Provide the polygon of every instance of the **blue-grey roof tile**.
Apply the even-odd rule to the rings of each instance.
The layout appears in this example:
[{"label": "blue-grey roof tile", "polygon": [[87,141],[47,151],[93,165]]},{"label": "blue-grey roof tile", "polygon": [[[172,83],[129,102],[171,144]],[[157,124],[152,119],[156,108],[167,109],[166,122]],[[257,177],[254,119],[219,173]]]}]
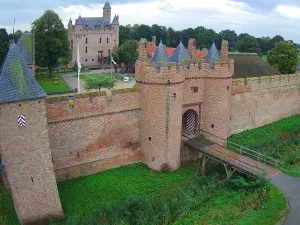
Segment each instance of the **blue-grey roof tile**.
[{"label": "blue-grey roof tile", "polygon": [[2,67],[0,74],[0,103],[14,102],[17,101],[33,99],[41,98],[45,98],[47,95],[42,89],[37,82],[29,68],[26,63],[22,55],[18,46],[14,44],[12,44],[7,55]]},{"label": "blue-grey roof tile", "polygon": [[75,20],[75,25],[85,25],[87,29],[88,28],[94,28],[98,27],[101,28],[106,27],[110,25],[108,21],[102,17],[83,17],[79,16],[79,18]]},{"label": "blue-grey roof tile", "polygon": [[180,63],[182,61],[190,59],[189,53],[188,52],[182,43],[181,41],[179,44],[171,56],[170,55],[169,61],[172,62]]},{"label": "blue-grey roof tile", "polygon": [[215,43],[213,43],[208,53],[204,58],[205,59],[209,61],[210,61],[210,66],[213,67],[214,67],[215,63],[215,62],[220,60],[220,55],[216,47]]},{"label": "blue-grey roof tile", "polygon": [[296,68],[297,72],[298,71],[300,70],[300,64],[298,64]]},{"label": "blue-grey roof tile", "polygon": [[117,16],[115,15],[113,20],[111,24],[114,25],[119,25],[119,16]]},{"label": "blue-grey roof tile", "polygon": [[104,6],[104,9],[111,9],[111,6],[109,2],[106,2]]},{"label": "blue-grey roof tile", "polygon": [[35,64],[34,61],[34,47],[33,34],[31,33],[23,33],[19,40],[18,39],[17,45],[19,48],[22,55],[25,60],[25,61],[28,65],[32,65]]},{"label": "blue-grey roof tile", "polygon": [[155,62],[157,70],[158,69],[160,68],[160,64],[161,60],[163,62],[169,62],[169,58],[166,51],[165,47],[162,42],[162,40],[161,40],[154,55],[153,56],[151,61],[154,62]]}]

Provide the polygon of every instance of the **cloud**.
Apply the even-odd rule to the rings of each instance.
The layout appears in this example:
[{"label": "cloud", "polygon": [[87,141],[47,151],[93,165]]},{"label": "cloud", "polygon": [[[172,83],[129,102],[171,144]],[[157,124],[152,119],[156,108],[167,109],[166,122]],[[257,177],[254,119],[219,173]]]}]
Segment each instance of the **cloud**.
[{"label": "cloud", "polygon": [[[278,34],[285,38],[300,42],[300,35],[297,29],[300,17],[300,4],[299,0],[285,0],[283,5],[282,0],[141,0],[119,0],[111,1],[112,9],[112,15],[116,14],[120,15],[120,23],[123,25],[146,24],[150,25],[155,24],[163,25],[167,27],[172,27],[177,30],[193,27],[202,26],[216,30],[218,32],[225,29],[230,29],[234,30],[238,33],[249,33],[257,37],[264,36],[268,36],[272,37]],[[1,7],[0,27],[6,27],[8,32],[12,32],[12,28],[13,18],[16,17],[16,29],[29,30],[33,21],[41,16],[45,10],[51,9],[57,12],[66,26],[70,17],[75,21],[79,14],[85,17],[101,17],[105,0],[102,3],[97,0],[63,0],[27,0],[25,5],[24,0],[11,0]]]},{"label": "cloud", "polygon": [[278,5],[276,8],[276,9],[281,15],[291,19],[296,19],[300,20],[300,7],[295,6],[283,5]]}]

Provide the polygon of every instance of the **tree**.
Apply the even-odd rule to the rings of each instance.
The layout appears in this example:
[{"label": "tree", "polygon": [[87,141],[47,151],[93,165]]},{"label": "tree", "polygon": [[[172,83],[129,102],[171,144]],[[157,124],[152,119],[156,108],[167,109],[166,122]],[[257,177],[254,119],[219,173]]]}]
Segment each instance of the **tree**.
[{"label": "tree", "polygon": [[16,44],[17,42],[20,38],[22,35],[22,31],[21,30],[17,30],[14,34],[14,39]]},{"label": "tree", "polygon": [[126,66],[126,71],[128,67],[128,65],[134,65],[138,57],[138,53],[137,50],[138,46],[138,42],[135,40],[127,40],[120,46],[117,52],[119,63],[124,63]]},{"label": "tree", "polygon": [[35,54],[36,62],[38,66],[43,67],[47,66],[49,71],[49,77],[51,77],[53,68],[57,63],[58,57],[67,57],[71,54],[70,49],[70,44],[67,35],[67,31],[58,15],[52,10],[47,10],[41,17],[33,22],[32,27],[33,31],[35,35]]},{"label": "tree", "polygon": [[219,33],[220,37],[221,36],[223,40],[227,40],[228,42],[228,46],[230,51],[235,51],[236,46],[236,42],[238,38],[238,37],[235,31],[231,30],[227,30],[229,29],[225,30],[224,30]]},{"label": "tree", "polygon": [[110,89],[114,87],[117,81],[117,80],[111,77],[111,76],[106,75],[104,76],[100,76],[95,78],[93,77],[88,78],[85,82],[85,86],[84,84],[85,89],[90,90],[95,89],[99,91],[102,89],[100,88],[106,88]]},{"label": "tree", "polygon": [[274,36],[271,40],[271,47],[270,45],[271,49],[270,50],[274,48],[275,48],[275,44],[279,42],[284,41],[284,38],[282,36],[278,35]]},{"label": "tree", "polygon": [[0,68],[8,51],[9,39],[8,35],[6,31],[6,29],[2,28],[0,30]]},{"label": "tree", "polygon": [[297,64],[298,64],[298,53],[296,48],[294,44],[288,42],[282,41],[275,44],[275,48],[268,52],[267,59],[270,64],[275,67],[279,69],[279,71],[283,74],[291,74],[295,73]]},{"label": "tree", "polygon": [[250,35],[246,35],[245,37],[238,41],[236,46],[238,51],[240,52],[244,52],[259,53],[260,51],[259,45],[255,37]]},{"label": "tree", "polygon": [[124,26],[120,25],[119,29],[119,33],[120,45],[124,43],[125,41],[134,38],[132,37],[132,33],[131,26],[130,25]]}]

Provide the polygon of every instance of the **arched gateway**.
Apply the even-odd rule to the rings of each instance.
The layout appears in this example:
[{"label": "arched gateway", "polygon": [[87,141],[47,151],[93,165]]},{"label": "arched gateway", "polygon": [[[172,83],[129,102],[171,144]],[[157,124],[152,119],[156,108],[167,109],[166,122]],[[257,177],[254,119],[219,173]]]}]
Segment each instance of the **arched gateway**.
[{"label": "arched gateway", "polygon": [[189,109],[189,110],[185,112],[182,118],[182,132],[183,134],[187,134],[191,135],[192,134],[196,134],[197,124],[197,112],[191,109]]}]

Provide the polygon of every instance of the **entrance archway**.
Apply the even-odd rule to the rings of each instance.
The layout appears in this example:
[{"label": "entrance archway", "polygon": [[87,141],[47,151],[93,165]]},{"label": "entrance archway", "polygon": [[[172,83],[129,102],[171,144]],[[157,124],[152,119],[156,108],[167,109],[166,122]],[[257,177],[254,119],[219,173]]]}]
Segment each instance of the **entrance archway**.
[{"label": "entrance archway", "polygon": [[197,124],[197,112],[191,109],[190,109],[184,113],[182,117],[182,133],[185,134],[190,134],[188,135],[196,134]]}]

